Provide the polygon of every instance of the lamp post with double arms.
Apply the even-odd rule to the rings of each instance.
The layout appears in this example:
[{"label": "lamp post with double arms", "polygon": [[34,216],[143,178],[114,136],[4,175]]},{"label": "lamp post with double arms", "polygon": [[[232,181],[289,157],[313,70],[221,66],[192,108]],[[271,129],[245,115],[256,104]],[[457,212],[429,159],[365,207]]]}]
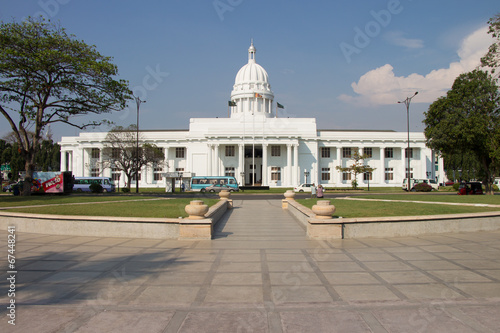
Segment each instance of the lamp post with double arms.
[{"label": "lamp post with double arms", "polygon": [[146,102],[145,100],[141,100],[139,97],[133,96],[136,102],[137,108],[137,116],[136,137],[136,157],[135,164],[136,170],[135,174],[136,182],[136,193],[139,193],[139,176],[138,178],[139,172],[139,122],[139,114],[140,104]]},{"label": "lamp post with double arms", "polygon": [[410,103],[413,97],[414,97],[418,94],[417,90],[411,97],[407,97],[406,99],[402,101],[398,101],[398,103],[403,104],[405,104],[407,112],[407,153],[406,151],[407,159],[407,187],[408,193],[411,189],[410,178],[411,171],[410,166],[410,145],[409,124],[409,109]]}]

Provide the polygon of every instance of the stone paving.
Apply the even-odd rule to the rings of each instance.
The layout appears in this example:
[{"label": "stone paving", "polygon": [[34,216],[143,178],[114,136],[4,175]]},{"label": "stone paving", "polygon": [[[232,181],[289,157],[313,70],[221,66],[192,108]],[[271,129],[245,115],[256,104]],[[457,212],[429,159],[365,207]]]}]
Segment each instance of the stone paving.
[{"label": "stone paving", "polygon": [[500,325],[500,232],[484,232],[383,239],[313,241],[306,238],[304,228],[286,211],[282,210],[280,200],[255,201],[234,200],[235,208],[225,216],[217,228],[215,239],[208,241],[186,241],[61,236],[16,233],[16,326],[9,325],[6,307],[8,303],[7,231],[0,231],[0,332],[307,332],[499,332]]}]

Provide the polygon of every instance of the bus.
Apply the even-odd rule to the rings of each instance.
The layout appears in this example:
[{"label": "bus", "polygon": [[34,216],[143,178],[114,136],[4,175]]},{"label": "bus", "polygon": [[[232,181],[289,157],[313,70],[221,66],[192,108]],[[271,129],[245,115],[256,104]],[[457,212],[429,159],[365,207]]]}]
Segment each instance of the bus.
[{"label": "bus", "polygon": [[233,189],[238,192],[239,188],[235,177],[231,176],[195,176],[191,178],[191,191],[198,191],[205,192],[205,189],[210,186],[215,184],[222,185],[226,186]]},{"label": "bus", "polygon": [[115,192],[115,184],[112,178],[108,177],[75,177],[73,188],[73,191],[80,192],[91,192],[90,187],[91,184],[100,184],[103,188],[103,192]]}]

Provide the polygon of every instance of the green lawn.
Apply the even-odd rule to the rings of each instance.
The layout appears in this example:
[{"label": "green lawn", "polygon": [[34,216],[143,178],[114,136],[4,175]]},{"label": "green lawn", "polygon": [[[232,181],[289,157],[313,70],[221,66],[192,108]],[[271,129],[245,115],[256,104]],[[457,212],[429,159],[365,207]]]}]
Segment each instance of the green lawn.
[{"label": "green lawn", "polygon": [[[336,199],[330,199],[331,204],[335,205],[336,209],[334,216],[347,218],[364,217],[400,216],[427,215],[451,214],[462,213],[472,213],[490,211],[500,211],[500,208],[476,207],[455,206],[430,204],[428,205],[418,203],[394,202],[373,202]],[[317,199],[300,199],[296,201],[307,207],[311,208],[316,203]],[[385,199],[389,196],[377,196],[378,199]]]},{"label": "green lawn", "polygon": [[460,195],[444,195],[427,193],[423,194],[415,193],[406,193],[406,192],[399,195],[368,195],[356,196],[356,198],[376,199],[393,200],[407,200],[416,201],[439,202],[460,203],[483,204],[491,204],[500,205],[500,195],[468,195],[464,196]]},{"label": "green lawn", "polygon": [[72,195],[68,196],[48,195],[35,195],[27,197],[20,196],[6,195],[0,196],[0,208],[5,207],[13,207],[35,205],[60,204],[83,203],[94,202],[98,203],[102,202],[115,201],[144,199],[149,198],[144,196],[131,196],[111,195],[108,194],[104,195]]},{"label": "green lawn", "polygon": [[[174,218],[189,216],[185,213],[184,208],[193,199],[189,198],[180,198],[178,199],[152,199],[129,202],[105,203],[100,203],[85,205],[70,205],[58,206],[58,205],[43,207],[21,208],[22,207],[6,210],[13,212],[19,212],[41,214],[71,215],[94,216],[141,217]],[[210,206],[218,202],[220,200],[214,199],[200,199]],[[137,197],[131,199],[138,199]]]}]

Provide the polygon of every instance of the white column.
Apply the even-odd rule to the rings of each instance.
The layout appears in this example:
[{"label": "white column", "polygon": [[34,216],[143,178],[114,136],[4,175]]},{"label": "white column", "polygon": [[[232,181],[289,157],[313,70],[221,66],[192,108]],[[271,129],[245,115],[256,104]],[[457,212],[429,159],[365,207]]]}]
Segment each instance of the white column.
[{"label": "white column", "polygon": [[103,159],[103,149],[99,149],[99,172],[101,176],[104,176]]},{"label": "white column", "polygon": [[286,186],[291,186],[292,184],[292,146],[291,144],[287,144],[287,179]]},{"label": "white column", "polygon": [[61,155],[60,170],[63,171],[68,171],[66,167],[67,163],[67,152],[65,150],[61,150]]},{"label": "white column", "polygon": [[[342,147],[337,147],[337,166],[343,167],[342,166]],[[339,172],[334,173],[337,175],[337,181],[334,181],[334,183],[341,184],[342,182],[342,174],[343,173]],[[339,171],[335,169],[336,168],[333,168],[337,171]]]},{"label": "white column", "polygon": [[208,144],[208,157],[207,166],[208,176],[212,176],[212,167],[213,163],[212,152],[212,144]]},{"label": "white column", "polygon": [[298,149],[299,145],[295,143],[294,148],[294,158],[293,177],[293,181],[292,186],[298,186],[299,184],[299,177],[300,169],[299,162]]},{"label": "white column", "polygon": [[[405,155],[405,149],[408,147],[402,147],[401,149],[402,167],[403,165],[402,174],[402,178],[408,178],[407,170],[406,169],[407,165],[406,164],[407,158]],[[397,175],[395,173],[394,178],[395,181],[397,179]],[[411,172],[410,173],[411,175]]]},{"label": "white column", "polygon": [[215,172],[215,176],[220,176],[220,167],[219,152],[219,148],[220,148],[219,144],[215,144],[214,146],[215,152],[215,166],[214,170]]},{"label": "white column", "polygon": [[380,163],[379,182],[380,184],[384,184],[385,182],[385,148],[380,148],[380,158],[381,162]]},{"label": "white column", "polygon": [[268,186],[268,156],[267,158],[268,150],[268,145],[267,143],[263,143],[262,147],[263,147],[262,167],[262,185],[264,186]]},{"label": "white column", "polygon": [[244,147],[243,143],[238,145],[239,149],[239,154],[238,156],[239,160],[238,175],[237,173],[236,178],[240,184],[241,181],[241,183],[240,185],[244,186],[245,184],[244,178],[241,177],[241,173],[244,172],[245,172],[245,168],[244,151]]}]

